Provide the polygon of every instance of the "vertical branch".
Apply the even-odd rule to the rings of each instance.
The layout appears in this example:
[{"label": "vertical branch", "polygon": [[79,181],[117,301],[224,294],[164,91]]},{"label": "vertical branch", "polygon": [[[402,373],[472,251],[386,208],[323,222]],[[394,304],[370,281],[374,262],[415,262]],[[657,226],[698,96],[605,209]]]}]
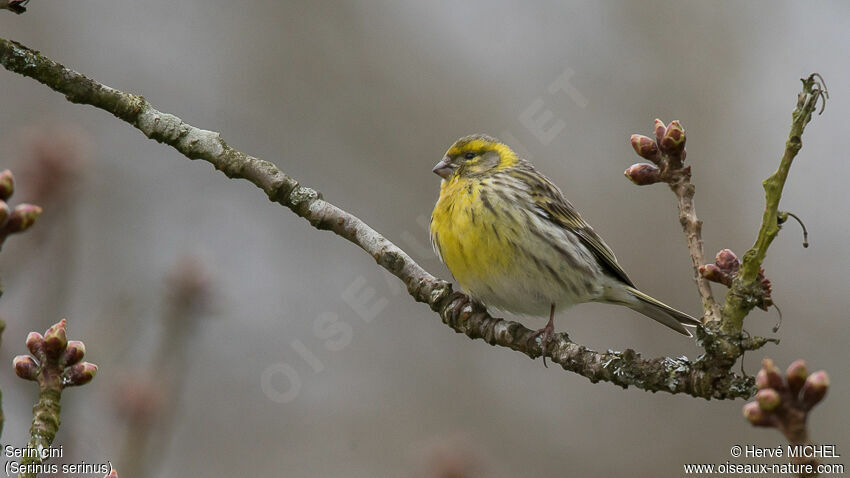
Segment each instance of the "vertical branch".
[{"label": "vertical branch", "polygon": [[631,136],[631,143],[636,153],[655,164],[641,163],[633,165],[625,171],[625,176],[637,185],[646,185],[662,182],[667,183],[676,196],[679,214],[679,220],[686,238],[694,273],[694,277],[702,303],[704,324],[720,320],[720,308],[713,296],[709,282],[700,273],[700,268],[705,262],[703,243],[701,235],[702,221],[697,217],[693,200],[696,187],[690,182],[692,168],[683,166],[687,155],[685,148],[686,137],[684,129],[678,121],[672,121],[667,127],[659,118],[654,123],[655,139],[637,134]]},{"label": "vertical branch", "polygon": [[16,374],[23,379],[37,382],[39,386],[39,398],[33,409],[33,417],[26,454],[21,461],[20,476],[34,478],[39,474],[43,458],[42,452],[50,449],[60,426],[61,398],[62,392],[65,387],[84,385],[92,380],[97,370],[97,365],[82,361],[85,354],[85,345],[79,341],[68,341],[66,337],[66,320],[64,319],[47,329],[44,335],[32,331],[27,337],[26,345],[32,355],[18,355],[13,362]]},{"label": "vertical branch", "polygon": [[150,375],[153,379],[136,378],[122,390],[120,407],[128,422],[120,462],[123,470],[131,476],[144,476],[152,474],[151,465],[159,462],[166,450],[179,414],[178,406],[186,383],[186,368],[192,363],[187,357],[189,349],[186,343],[191,336],[201,318],[209,311],[213,296],[208,273],[198,259],[188,258],[178,262],[169,277],[167,306],[162,318],[163,330],[158,343],[155,347]]},{"label": "vertical branch", "polygon": [[702,221],[698,219],[694,208],[693,199],[695,192],[695,187],[690,181],[690,170],[688,167],[687,172],[674,182],[669,184],[676,196],[679,213],[679,221],[685,234],[694,272],[694,278],[701,298],[704,315],[703,323],[720,320],[720,307],[713,295],[709,281],[700,274],[699,269],[705,262],[705,257],[702,236],[701,238]]},{"label": "vertical branch", "polygon": [[802,146],[801,136],[821,100],[821,114],[828,94],[821,76],[814,72],[808,78],[802,79],[803,89],[798,95],[797,105],[792,114],[792,123],[782,159],[776,172],[763,181],[766,205],[757,239],[752,247],[744,255],[740,270],[732,284],[723,307],[723,319],[722,328],[729,333],[738,333],[742,330],[744,317],[759,303],[761,288],[758,278],[767,250],[779,231],[780,227],[778,208],[784,186],[792,163]]},{"label": "vertical branch", "polygon": [[[45,367],[39,380],[40,390],[38,400],[32,410],[33,416],[30,431],[30,438],[27,444],[28,450],[48,450],[51,446],[59,429],[60,423],[62,384],[61,372],[57,372],[56,367]],[[25,457],[21,459],[21,468],[36,470],[30,466],[42,464],[43,459],[31,452]],[[35,471],[21,472],[21,476],[35,478],[39,473]]]}]

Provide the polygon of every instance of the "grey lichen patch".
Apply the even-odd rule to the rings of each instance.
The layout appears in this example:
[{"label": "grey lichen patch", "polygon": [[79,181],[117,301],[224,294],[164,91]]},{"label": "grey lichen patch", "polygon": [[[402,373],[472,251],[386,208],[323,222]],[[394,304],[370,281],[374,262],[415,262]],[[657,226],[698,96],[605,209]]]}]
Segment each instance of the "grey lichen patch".
[{"label": "grey lichen patch", "polygon": [[609,349],[605,354],[607,359],[601,363],[603,369],[616,367],[618,362],[622,359],[621,356],[621,352],[616,351]]},{"label": "grey lichen patch", "polygon": [[[38,51],[30,49],[17,42],[3,39],[0,51],[0,62],[8,69],[23,75],[34,77],[32,71],[40,67],[49,66],[54,63],[41,55]],[[48,81],[56,82],[59,77],[55,73],[46,71],[45,74],[50,73],[49,77],[42,79],[36,78],[37,80],[49,85]]]},{"label": "grey lichen patch", "polygon": [[432,286],[428,295],[428,303],[432,305],[432,308],[438,308],[441,303],[452,293],[452,285],[444,281],[439,281],[436,285]]},{"label": "grey lichen patch", "polygon": [[257,172],[264,176],[274,178],[272,182],[285,182],[289,184],[297,184],[297,182],[282,172],[275,164],[270,161],[257,158],[250,156],[245,156],[245,161],[251,163]]},{"label": "grey lichen patch", "polygon": [[620,357],[611,361],[608,368],[612,368],[612,374],[623,382],[624,382],[624,389],[626,382],[633,384],[641,388],[647,388],[645,384],[639,378],[635,376],[633,367],[635,358],[634,353],[631,349],[627,349]]},{"label": "grey lichen patch", "polygon": [[681,382],[680,378],[691,371],[691,366],[687,357],[681,357],[678,359],[674,359],[669,357],[665,357],[662,362],[662,366],[666,373],[663,384],[670,392],[674,393],[680,388]]},{"label": "grey lichen patch", "polygon": [[280,202],[286,199],[298,185],[296,181],[280,171],[271,163],[261,160],[258,168],[272,178],[266,190],[269,200],[273,202]]},{"label": "grey lichen patch", "polygon": [[715,398],[749,398],[755,394],[755,380],[751,377],[747,377],[743,379],[731,381],[728,387],[728,395],[723,395]]},{"label": "grey lichen patch", "polygon": [[[136,125],[146,136],[159,142],[171,145],[177,147],[177,140],[187,133],[187,125],[177,116],[166,113],[159,112],[153,109],[148,110],[137,117]],[[181,153],[185,153],[181,149]]]},{"label": "grey lichen patch", "polygon": [[191,159],[203,159],[215,164],[216,161],[224,157],[225,149],[218,133],[206,130],[195,128],[183,123],[184,127],[177,144],[176,148],[185,155]]},{"label": "grey lichen patch", "polygon": [[298,186],[289,194],[289,203],[292,208],[300,208],[303,204],[311,202],[318,199],[319,195],[316,191],[308,187]]},{"label": "grey lichen patch", "polygon": [[376,259],[377,263],[395,275],[399,273],[410,259],[400,250],[394,247],[390,248],[388,247],[378,254]]},{"label": "grey lichen patch", "polygon": [[690,362],[688,358],[683,356],[677,359],[672,358],[668,357],[664,357],[662,364],[665,370],[669,374],[678,374],[685,373],[689,372],[691,367]]},{"label": "grey lichen patch", "polygon": [[513,338],[510,332],[510,324],[505,321],[500,321],[493,325],[492,329],[493,339],[499,343],[511,343]]}]

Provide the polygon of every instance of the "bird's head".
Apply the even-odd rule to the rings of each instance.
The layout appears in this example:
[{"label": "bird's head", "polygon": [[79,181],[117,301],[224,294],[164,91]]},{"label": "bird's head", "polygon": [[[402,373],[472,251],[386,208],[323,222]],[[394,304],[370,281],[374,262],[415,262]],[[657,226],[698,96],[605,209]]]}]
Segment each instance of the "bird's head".
[{"label": "bird's head", "polygon": [[495,169],[502,169],[517,163],[517,156],[508,146],[497,139],[483,134],[477,134],[460,138],[449,148],[442,160],[435,165],[433,172],[446,180],[456,177],[470,177],[485,174]]}]

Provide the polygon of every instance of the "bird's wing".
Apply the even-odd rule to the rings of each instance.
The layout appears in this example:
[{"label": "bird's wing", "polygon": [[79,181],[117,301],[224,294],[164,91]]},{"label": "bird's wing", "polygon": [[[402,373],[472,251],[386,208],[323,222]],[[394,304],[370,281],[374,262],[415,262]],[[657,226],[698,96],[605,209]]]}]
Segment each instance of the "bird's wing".
[{"label": "bird's wing", "polygon": [[619,264],[612,250],[592,228],[581,217],[574,207],[563,196],[560,189],[543,176],[539,174],[527,175],[534,180],[530,188],[533,201],[543,217],[555,223],[564,228],[566,233],[574,233],[598,259],[601,265],[615,276],[634,288],[634,284]]}]

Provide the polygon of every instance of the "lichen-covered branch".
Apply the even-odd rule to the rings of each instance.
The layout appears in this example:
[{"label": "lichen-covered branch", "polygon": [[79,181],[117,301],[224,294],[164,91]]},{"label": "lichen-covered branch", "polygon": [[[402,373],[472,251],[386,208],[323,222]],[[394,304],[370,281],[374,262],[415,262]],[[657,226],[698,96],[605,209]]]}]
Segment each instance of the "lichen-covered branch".
[{"label": "lichen-covered branch", "polygon": [[[749,398],[755,391],[753,378],[742,377],[730,372],[724,364],[719,364],[706,355],[692,362],[685,357],[676,359],[665,357],[645,359],[633,350],[597,352],[571,341],[566,333],[558,333],[548,346],[547,356],[566,370],[580,374],[594,383],[604,381],[626,388],[630,386],[653,392],[679,393],[709,399],[724,399]],[[535,339],[538,334],[519,323],[489,316],[486,311],[469,302],[463,294],[454,293],[443,306],[436,307],[445,323],[456,331],[474,339],[481,339],[490,344],[506,347],[523,353],[532,358],[541,356],[541,349]],[[738,344],[742,349],[751,350],[761,347],[764,343],[760,338],[742,341]],[[701,329],[697,333],[701,341],[711,342],[714,338]]]},{"label": "lichen-covered branch", "polygon": [[[300,185],[270,162],[253,157],[232,148],[215,132],[199,129],[184,122],[180,118],[157,110],[141,96],[125,93],[98,83],[16,42],[0,39],[0,63],[8,70],[32,78],[65,95],[69,101],[98,107],[133,125],[148,137],[171,146],[190,159],[203,159],[231,178],[246,179],[262,189],[270,199],[285,206],[317,228],[331,231],[357,245],[371,255],[379,264],[404,282],[410,295],[417,301],[427,303],[453,329],[470,337],[515,350],[533,358],[541,356],[541,349],[531,330],[518,323],[490,317],[485,311],[475,309],[462,294],[453,294],[450,284],[431,275],[410,258],[407,254],[361,220],[325,200],[314,190]],[[632,386],[646,390],[689,394],[697,397],[725,399],[751,396],[755,390],[753,380],[730,373],[727,367],[718,367],[709,360],[695,361],[668,358],[644,359],[633,351],[597,353],[571,341],[565,334],[559,334],[549,347],[552,361],[595,382],[606,381],[625,387]]]},{"label": "lichen-covered branch", "polygon": [[802,80],[803,90],[799,93],[797,105],[792,114],[792,125],[778,169],[763,182],[765,193],[765,208],[758,236],[752,248],[745,253],[740,269],[727,295],[723,310],[723,329],[728,333],[739,333],[742,329],[744,317],[758,304],[762,289],[758,278],[767,250],[779,231],[780,227],[778,208],[782,193],[792,162],[802,147],[802,133],[818,107],[818,101],[823,106],[828,96],[822,77],[816,73]]}]

